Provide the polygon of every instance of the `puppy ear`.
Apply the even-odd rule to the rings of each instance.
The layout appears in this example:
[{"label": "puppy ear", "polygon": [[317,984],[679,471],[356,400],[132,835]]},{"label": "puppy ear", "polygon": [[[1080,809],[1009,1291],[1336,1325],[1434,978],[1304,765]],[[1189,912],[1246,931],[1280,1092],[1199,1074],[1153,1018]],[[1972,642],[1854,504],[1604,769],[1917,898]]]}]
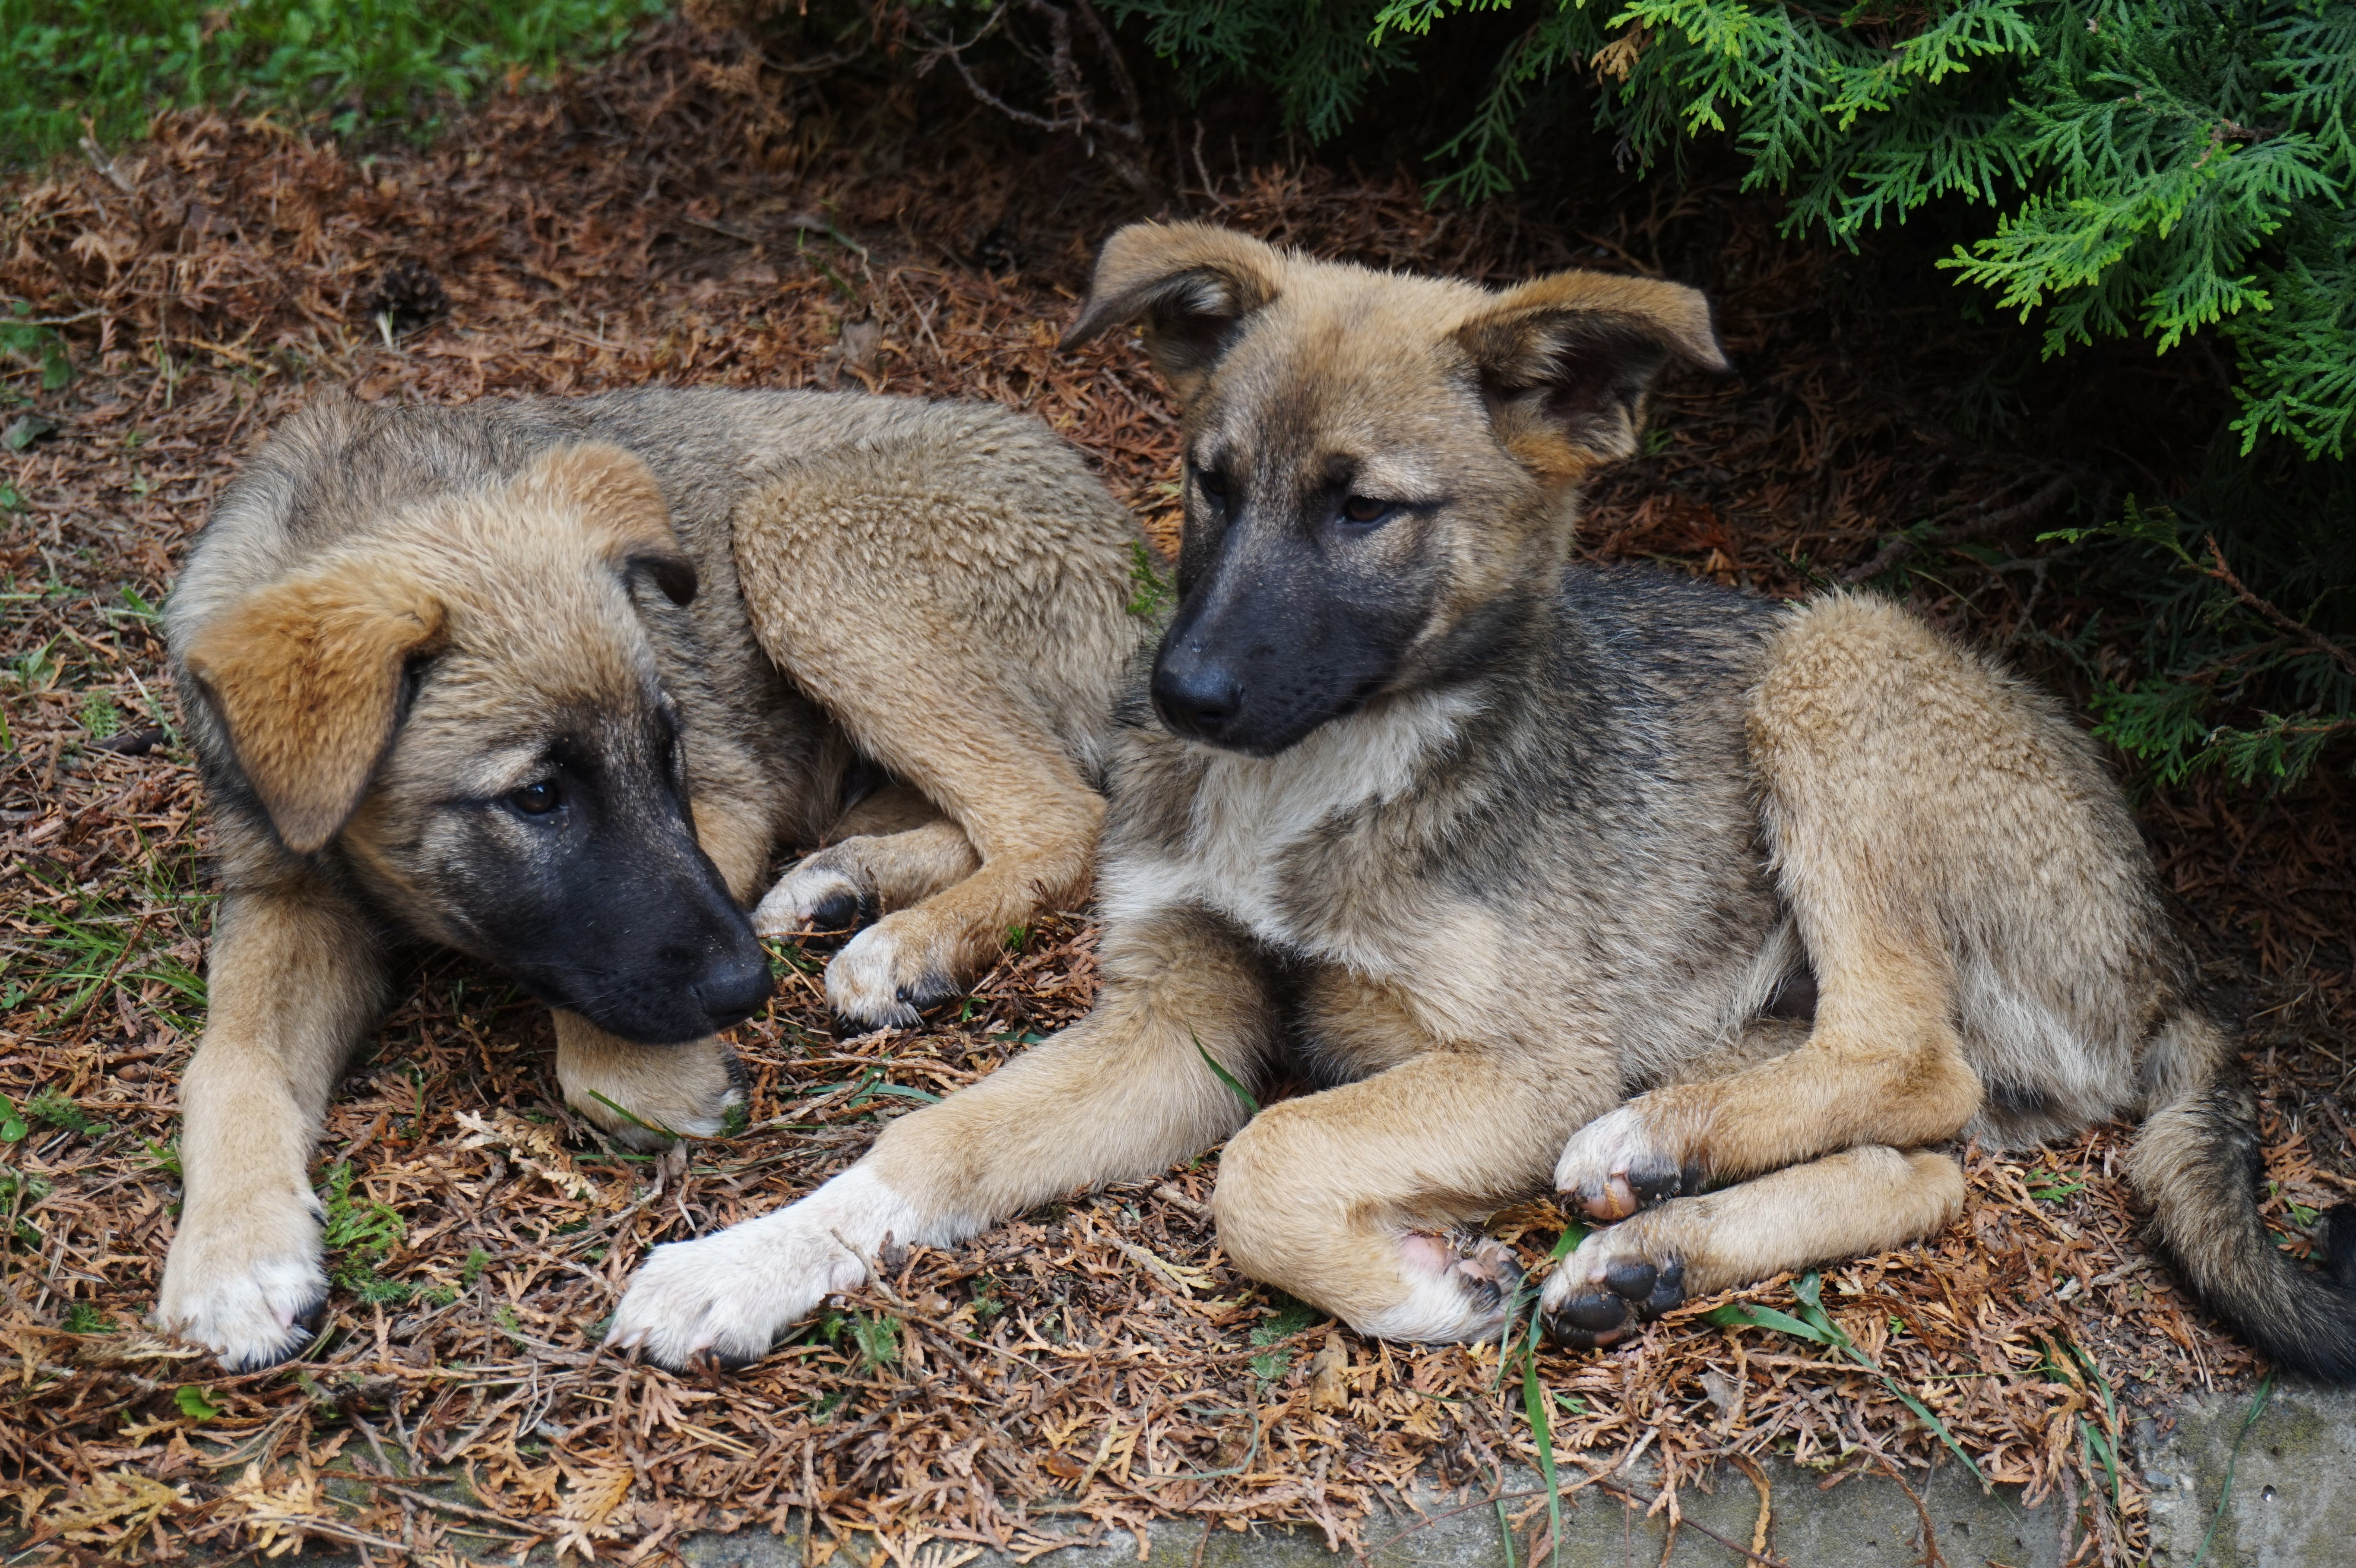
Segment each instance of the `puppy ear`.
[{"label": "puppy ear", "polygon": [[659,482],[645,462],[620,447],[601,442],[554,448],[539,457],[517,485],[528,493],[535,491],[574,507],[602,544],[608,558],[628,576],[649,578],[675,606],[690,604],[699,590],[699,575],[693,561],[680,549]]},{"label": "puppy ear", "polygon": [[1074,348],[1117,324],[1143,319],[1146,350],[1182,403],[1190,400],[1225,349],[1236,324],[1274,300],[1284,260],[1278,251],[1254,239],[1205,224],[1137,223],[1116,231],[1099,254],[1088,298],[1061,347]]},{"label": "puppy ear", "polygon": [[397,725],[404,661],[438,645],[445,620],[444,607],[412,576],[391,563],[347,561],[262,590],[217,617],[199,633],[187,653],[186,665],[222,715],[237,761],[286,847],[300,855],[315,852],[332,839],[356,809]]},{"label": "puppy ear", "polygon": [[1712,329],[1708,301],[1698,291],[1662,281],[1570,271],[1541,278],[1506,292],[1455,330],[1454,338],[1476,367],[1499,438],[1515,456],[1552,483],[1569,483],[1597,465],[1634,453],[1651,385],[1673,357],[1714,371],[1729,368]]}]

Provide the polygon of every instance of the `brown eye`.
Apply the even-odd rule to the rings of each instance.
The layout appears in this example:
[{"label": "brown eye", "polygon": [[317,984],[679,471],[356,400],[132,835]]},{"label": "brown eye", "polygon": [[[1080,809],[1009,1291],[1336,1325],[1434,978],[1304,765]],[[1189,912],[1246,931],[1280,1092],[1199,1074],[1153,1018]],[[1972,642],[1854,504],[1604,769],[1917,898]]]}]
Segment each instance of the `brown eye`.
[{"label": "brown eye", "polygon": [[1342,507],[1342,515],[1349,521],[1359,524],[1370,524],[1380,520],[1393,509],[1390,503],[1367,496],[1353,495],[1344,501]]},{"label": "brown eye", "polygon": [[554,780],[540,780],[512,792],[508,798],[509,804],[521,813],[530,816],[543,816],[554,810],[562,802],[562,794]]},{"label": "brown eye", "polygon": [[1210,471],[1197,468],[1195,472],[1196,484],[1205,497],[1215,503],[1224,503],[1226,497],[1226,485],[1221,478]]}]

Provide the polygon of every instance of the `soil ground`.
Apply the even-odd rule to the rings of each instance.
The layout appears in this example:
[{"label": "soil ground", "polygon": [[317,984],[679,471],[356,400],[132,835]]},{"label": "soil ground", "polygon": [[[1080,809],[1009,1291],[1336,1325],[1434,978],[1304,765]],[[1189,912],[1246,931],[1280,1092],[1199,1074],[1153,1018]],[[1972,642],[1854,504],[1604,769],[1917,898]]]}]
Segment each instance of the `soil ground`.
[{"label": "soil ground", "polygon": [[[1863,578],[2066,685],[2075,667],[2055,653],[2102,608],[2029,548],[2037,531],[2111,499],[2085,453],[2118,452],[2158,489],[2210,393],[2138,359],[2087,357],[2042,389],[2005,442],[1964,436],[1954,389],[2002,345],[1891,293],[1873,265],[1778,237],[1772,203],[1701,182],[1682,197],[1603,176],[1542,207],[1427,208],[1412,171],[1175,155],[1146,195],[1109,177],[1072,142],[1020,135],[941,82],[851,75],[679,23],[609,66],[544,93],[498,100],[429,149],[337,147],[263,122],[179,115],[112,155],[12,180],[0,197],[0,288],[56,326],[80,373],[48,390],[36,364],[7,375],[0,763],[0,1086],[26,1130],[5,1147],[0,1487],[48,1556],[171,1557],[189,1542],[482,1555],[540,1541],[644,1559],[694,1531],[760,1530],[814,1510],[811,1568],[857,1530],[904,1568],[1119,1537],[1172,1515],[1222,1528],[1290,1520],[1351,1546],[1416,1474],[1470,1488],[1537,1459],[1520,1350],[1366,1343],[1227,1269],[1203,1215],[1216,1157],[1160,1182],[1052,1205],[963,1248],[891,1258],[889,1279],[743,1374],[674,1378],[596,1351],[598,1328],[648,1246],[775,1207],[856,1157],[884,1117],[967,1081],[1086,1010],[1094,984],[1087,910],[1041,923],[970,995],[916,1030],[837,1039],[813,982],[825,951],[787,948],[770,1015],[735,1032],[755,1085],[748,1131],[649,1160],[605,1147],[555,1093],[545,1016],[486,971],[422,954],[327,1120],[319,1175],[337,1217],[337,1286],[321,1338],[294,1366],[230,1379],[141,1327],[174,1224],[176,1083],[200,1021],[208,918],[205,822],[153,618],[207,506],[273,419],[321,386],[417,401],[666,383],[833,387],[994,399],[1039,413],[1087,450],[1161,545],[1173,520],[1173,414],[1130,345],[1056,351],[1093,245],[1122,218],[1183,211],[1329,255],[1498,279],[1568,264],[1669,273],[1711,289],[1737,374],[1671,384],[1646,448],[1590,498],[1585,549],[1785,593]],[[1714,1327],[1699,1301],[1608,1354],[1534,1353],[1559,1466],[1591,1474],[1634,1456],[1666,1516],[1707,1466],[1774,1456],[1832,1477],[1920,1467],[1945,1450],[2063,1508],[2065,1558],[2131,1562],[2149,1544],[2149,1495],[2121,1444],[2140,1413],[2187,1390],[2234,1394],[2263,1369],[2180,1296],[2143,1246],[2118,1167],[2128,1129],[2106,1126],[2054,1150],[1970,1152],[1971,1209],[1930,1243],[1739,1294],[1788,1313],[1817,1288],[1836,1334]],[[2345,780],[2267,796],[2204,787],[2148,796],[2142,820],[2264,1092],[2270,1215],[2297,1249],[2314,1211],[2356,1195],[2348,1153],[2356,912]],[[1537,1201],[1492,1225],[1540,1266],[1561,1221]],[[1545,1506],[1511,1505],[1519,1561],[1547,1548]]]}]

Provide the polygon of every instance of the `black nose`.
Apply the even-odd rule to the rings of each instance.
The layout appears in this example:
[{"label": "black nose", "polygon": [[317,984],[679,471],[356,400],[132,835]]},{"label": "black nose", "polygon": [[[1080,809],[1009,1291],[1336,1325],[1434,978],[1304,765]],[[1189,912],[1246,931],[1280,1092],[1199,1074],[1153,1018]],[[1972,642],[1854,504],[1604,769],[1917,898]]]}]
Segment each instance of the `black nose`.
[{"label": "black nose", "polygon": [[1208,660],[1199,661],[1183,658],[1166,658],[1156,666],[1151,689],[1153,702],[1164,723],[1175,733],[1215,741],[1233,725],[1242,707],[1244,688],[1227,667]]},{"label": "black nose", "polygon": [[762,1010],[772,994],[773,982],[766,956],[756,941],[747,941],[741,948],[734,945],[712,958],[691,989],[696,1001],[707,1016],[712,1029],[726,1028]]}]

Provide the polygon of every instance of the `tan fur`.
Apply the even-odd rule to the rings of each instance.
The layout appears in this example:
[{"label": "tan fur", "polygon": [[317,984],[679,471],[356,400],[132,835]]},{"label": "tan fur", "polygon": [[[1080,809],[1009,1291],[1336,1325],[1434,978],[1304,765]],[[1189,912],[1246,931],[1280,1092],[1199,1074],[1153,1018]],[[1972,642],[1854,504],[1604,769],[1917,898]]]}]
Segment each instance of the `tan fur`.
[{"label": "tan fur", "polygon": [[[1496,1333],[1515,1279],[1509,1258],[1469,1228],[1548,1182],[1604,1221],[1545,1285],[1547,1321],[1573,1343],[1609,1343],[1690,1295],[1926,1236],[1957,1217],[1965,1191],[1948,1141],[2035,1142],[2118,1114],[2152,1114],[2134,1168],[2190,1278],[2273,1352],[2335,1376],[2356,1376],[2348,1291],[2285,1264],[2261,1230],[2249,1189],[2250,1107],[2222,1086],[2225,1038],[2202,1012],[2134,824],[2089,741],[2051,700],[1896,605],[1841,593],[1787,608],[1662,574],[1569,564],[1578,485],[1597,464],[1635,451],[1652,379],[1671,359],[1722,367],[1702,297],[1672,283],[1566,272],[1504,292],[1310,261],[1203,226],[1141,224],[1112,238],[1070,342],[1132,319],[1180,399],[1187,513],[1178,610],[1114,756],[1102,849],[1105,985],[1090,1017],[970,1088],[893,1124],[866,1159],[798,1205],[652,1254],[616,1312],[613,1339],[674,1367],[704,1351],[738,1360],[864,1272],[885,1240],[945,1244],[1071,1189],[1152,1173],[1226,1136],[1213,1208],[1237,1265],[1377,1335],[1452,1339]],[[1284,1071],[1322,1085],[1249,1117],[1201,1056],[1258,1093]],[[1196,696],[1173,670],[1210,672]]]},{"label": "tan fur", "polygon": [[[287,1352],[325,1287],[306,1160],[332,1085],[380,1006],[395,933],[470,945],[451,890],[467,825],[445,803],[498,800],[543,772],[541,730],[562,723],[582,745],[656,703],[675,712],[693,837],[739,908],[761,898],[780,846],[825,844],[763,903],[771,929],[801,930],[830,876],[886,915],[839,954],[828,978],[838,1008],[866,1022],[900,1021],[998,952],[1006,930],[1082,889],[1102,807],[1093,788],[1113,689],[1145,628],[1127,613],[1130,527],[1069,448],[1035,423],[993,409],[845,396],[657,392],[605,399],[391,411],[329,397],[294,419],[225,498],[174,595],[171,628],[218,813],[224,886],[206,1033],[185,1081],[187,1200],[158,1304],[157,1319],[241,1366]],[[734,1054],[719,1039],[639,1045],[558,1010],[555,1073],[569,1104],[626,1143],[713,1133],[744,1090]],[[845,781],[861,752],[894,777],[843,810]],[[423,685],[401,718],[405,664],[423,657]]]},{"label": "tan fur", "polygon": [[188,668],[220,705],[249,777],[289,848],[305,854],[323,847],[353,812],[371,771],[391,736],[402,660],[432,645],[444,632],[444,606],[396,563],[362,559],[341,561],[256,595],[189,647]]}]

